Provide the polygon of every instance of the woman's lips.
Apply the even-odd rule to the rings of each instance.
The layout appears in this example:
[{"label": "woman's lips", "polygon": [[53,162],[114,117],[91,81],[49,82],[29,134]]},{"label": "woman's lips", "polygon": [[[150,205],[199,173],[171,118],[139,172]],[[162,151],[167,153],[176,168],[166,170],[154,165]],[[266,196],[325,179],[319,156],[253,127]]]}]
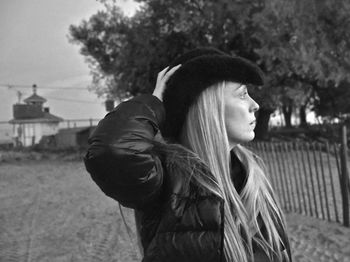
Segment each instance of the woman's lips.
[{"label": "woman's lips", "polygon": [[256,121],[257,120],[253,121],[250,123],[250,127],[253,129],[255,129],[256,125]]}]

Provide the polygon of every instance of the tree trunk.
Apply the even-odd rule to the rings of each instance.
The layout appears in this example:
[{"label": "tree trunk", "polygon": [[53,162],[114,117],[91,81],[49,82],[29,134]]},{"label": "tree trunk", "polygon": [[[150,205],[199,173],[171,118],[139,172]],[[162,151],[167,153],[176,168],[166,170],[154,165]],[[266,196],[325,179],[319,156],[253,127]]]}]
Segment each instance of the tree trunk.
[{"label": "tree trunk", "polygon": [[300,106],[299,111],[300,123],[300,127],[305,127],[307,126],[306,113],[306,107],[307,106],[304,105]]},{"label": "tree trunk", "polygon": [[288,128],[292,127],[291,120],[292,110],[292,106],[290,105],[283,105],[282,107],[282,111],[284,116],[286,127],[288,127]]},{"label": "tree trunk", "polygon": [[258,140],[267,140],[268,138],[268,125],[270,117],[274,110],[270,109],[262,108],[258,111],[257,120],[257,122],[255,130],[255,139]]}]

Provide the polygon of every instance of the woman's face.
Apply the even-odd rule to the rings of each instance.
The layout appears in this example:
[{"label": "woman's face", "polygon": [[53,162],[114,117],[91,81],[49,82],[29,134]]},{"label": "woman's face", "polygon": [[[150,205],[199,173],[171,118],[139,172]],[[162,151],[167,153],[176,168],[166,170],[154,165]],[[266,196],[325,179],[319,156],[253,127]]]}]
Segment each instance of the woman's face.
[{"label": "woman's face", "polygon": [[249,96],[248,91],[246,85],[244,85],[232,82],[227,82],[224,91],[225,115],[225,123],[230,147],[233,147],[238,144],[243,142],[247,142],[253,140],[255,135],[254,130],[256,123],[255,112],[259,109],[259,105]]}]

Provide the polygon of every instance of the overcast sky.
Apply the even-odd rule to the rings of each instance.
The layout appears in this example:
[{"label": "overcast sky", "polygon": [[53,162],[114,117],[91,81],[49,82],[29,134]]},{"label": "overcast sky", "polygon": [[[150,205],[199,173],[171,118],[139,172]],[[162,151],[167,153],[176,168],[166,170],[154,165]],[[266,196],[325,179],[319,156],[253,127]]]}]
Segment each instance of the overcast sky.
[{"label": "overcast sky", "polygon": [[[35,83],[38,87],[38,94],[47,98],[46,106],[50,107],[51,113],[66,119],[89,118],[102,118],[106,113],[102,99],[98,99],[96,95],[85,90],[60,90],[40,89],[40,86],[47,87],[86,87],[91,81],[88,67],[83,56],[79,54],[79,47],[70,43],[67,38],[69,25],[73,24],[78,25],[83,19],[87,19],[104,6],[95,0],[0,0],[0,85],[23,85],[30,86]],[[21,91],[23,95],[22,100],[32,94],[32,90],[27,88],[11,88],[0,86],[0,121],[6,121],[12,119],[12,106],[17,100],[17,91]],[[117,0],[127,15],[132,14],[136,6],[132,1]]]}]

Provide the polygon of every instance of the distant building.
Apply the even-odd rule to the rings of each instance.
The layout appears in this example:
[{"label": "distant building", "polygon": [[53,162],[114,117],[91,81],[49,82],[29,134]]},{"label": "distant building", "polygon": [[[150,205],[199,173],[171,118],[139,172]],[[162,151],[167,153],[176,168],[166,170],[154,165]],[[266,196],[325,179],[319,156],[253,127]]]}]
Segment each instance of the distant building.
[{"label": "distant building", "polygon": [[15,146],[31,146],[39,143],[40,139],[44,136],[54,135],[58,133],[58,128],[59,122],[63,121],[63,119],[50,113],[48,107],[43,107],[43,104],[48,100],[36,94],[36,87],[37,86],[33,85],[33,94],[29,97],[24,100],[25,104],[17,103],[13,105],[13,119],[8,122],[13,125],[13,138]]}]

